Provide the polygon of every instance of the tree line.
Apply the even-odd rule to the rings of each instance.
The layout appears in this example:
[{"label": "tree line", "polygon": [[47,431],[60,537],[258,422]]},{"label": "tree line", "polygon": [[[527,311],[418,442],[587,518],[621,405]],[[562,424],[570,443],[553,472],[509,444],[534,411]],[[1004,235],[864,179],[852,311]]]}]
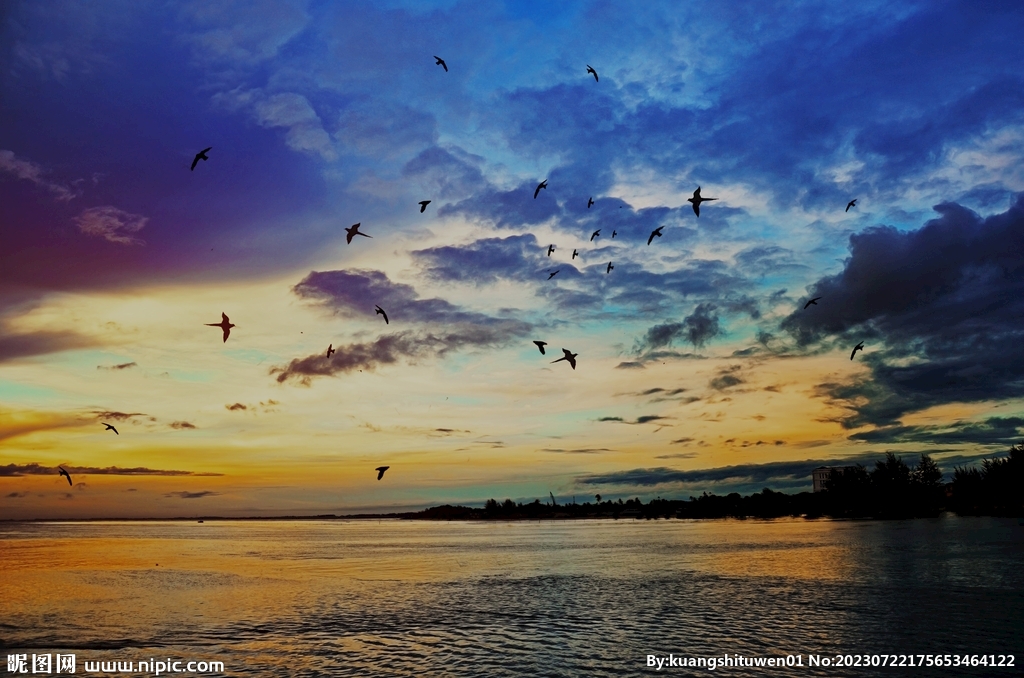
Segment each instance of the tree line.
[{"label": "tree line", "polygon": [[912,468],[901,457],[889,452],[870,469],[862,465],[833,469],[822,492],[789,494],[768,489],[746,496],[735,493],[721,495],[705,492],[700,496],[684,500],[656,498],[645,504],[639,498],[610,500],[595,495],[592,501],[558,503],[552,495],[550,502],[524,502],[488,500],[483,508],[445,505],[401,516],[407,518],[453,520],[504,520],[578,518],[696,518],[747,517],[770,518],[789,516],[886,519],[936,516],[945,511],[952,511],[960,515],[1024,516],[1024,444],[1012,446],[1007,457],[982,460],[980,467],[956,467],[950,482],[944,484],[942,472],[934,461],[924,453]]}]

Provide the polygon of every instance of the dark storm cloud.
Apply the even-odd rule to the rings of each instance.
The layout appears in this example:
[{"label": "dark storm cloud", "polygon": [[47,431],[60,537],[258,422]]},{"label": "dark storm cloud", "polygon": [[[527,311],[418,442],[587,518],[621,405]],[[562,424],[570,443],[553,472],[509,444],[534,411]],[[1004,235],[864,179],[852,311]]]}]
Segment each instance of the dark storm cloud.
[{"label": "dark storm cloud", "polygon": [[73,332],[33,332],[21,334],[9,334],[0,337],[0,363],[19,358],[35,356],[88,347],[96,345],[96,341]]},{"label": "dark storm cloud", "polygon": [[97,368],[99,370],[123,370],[138,366],[136,362],[129,362],[127,363],[118,364],[110,366],[106,366],[98,365]]},{"label": "dark storm cloud", "polygon": [[426,189],[430,191],[430,195],[440,199],[449,199],[462,197],[485,186],[486,182],[477,165],[484,160],[478,156],[473,156],[453,147],[449,150],[435,146],[424,150],[403,167],[402,176],[417,180]]},{"label": "dark storm cloud", "polygon": [[745,380],[737,374],[742,369],[740,365],[734,365],[720,369],[715,377],[710,380],[709,386],[716,390],[722,391],[745,382]]},{"label": "dark storm cloud", "polygon": [[657,415],[643,415],[638,417],[635,421],[628,421],[620,417],[614,416],[602,417],[597,420],[599,422],[612,422],[628,424],[632,425],[649,423],[664,420],[670,419],[670,417],[665,417]]},{"label": "dark storm cloud", "polygon": [[820,384],[818,393],[855,411],[843,424],[849,428],[869,424],[891,426],[905,413],[949,402],[974,402],[1024,396],[1024,353],[1020,349],[1024,333],[1024,194],[1007,212],[984,218],[956,204],[944,203],[935,208],[941,215],[918,230],[902,232],[890,227],[873,227],[850,237],[851,255],[841,273],[821,279],[811,286],[811,295],[824,297],[815,308],[796,310],[780,324],[802,346],[836,341],[845,348],[861,340],[881,351],[862,357],[872,370],[870,379],[846,383]]},{"label": "dark storm cloud", "polygon": [[182,499],[194,499],[212,496],[217,496],[221,494],[213,491],[201,491],[197,492],[179,491],[177,492],[171,492],[164,495],[166,497],[178,497]]},{"label": "dark storm cloud", "polygon": [[410,323],[471,324],[499,327],[504,326],[507,331],[525,332],[528,327],[522,322],[492,317],[478,313],[465,311],[447,301],[438,298],[420,299],[412,286],[393,282],[382,271],[358,270],[349,271],[337,270],[311,273],[292,289],[300,297],[317,301],[336,312],[356,312],[369,317],[375,317],[374,305],[379,305],[386,311],[392,322]]},{"label": "dark storm cloud", "polygon": [[460,325],[444,331],[432,332],[409,331],[381,336],[370,342],[360,342],[336,347],[334,356],[327,358],[323,352],[298,359],[293,359],[286,367],[272,367],[269,373],[281,383],[293,379],[304,385],[309,385],[313,376],[330,376],[359,369],[374,370],[379,366],[393,364],[402,359],[412,361],[423,358],[442,358],[449,352],[468,347],[480,347],[497,348],[529,333],[530,325],[514,321],[490,325]]},{"label": "dark storm cloud", "polygon": [[601,474],[594,474],[577,477],[575,482],[585,485],[620,485],[646,487],[667,484],[684,484],[725,482],[769,483],[784,484],[788,481],[799,481],[809,484],[812,470],[822,465],[850,465],[858,463],[869,464],[882,458],[882,453],[868,453],[843,459],[772,462],[761,464],[748,464],[684,471],[666,468],[637,469]]},{"label": "dark storm cloud", "polygon": [[[161,470],[142,467],[125,468],[113,466],[107,467],[80,467],[63,464],[61,466],[71,474],[92,475],[158,476],[220,476],[224,474],[173,470]],[[15,477],[27,475],[58,475],[58,468],[44,466],[37,463],[23,464],[12,464],[0,467],[0,476]]]},{"label": "dark storm cloud", "polygon": [[707,341],[721,333],[718,316],[714,313],[715,305],[710,303],[702,303],[697,306],[692,314],[684,318],[683,322],[671,322],[653,326],[649,329],[643,338],[636,343],[634,350],[637,355],[644,355],[644,359],[648,359],[657,349],[671,345],[673,341],[680,339],[685,340],[697,347],[703,347]]},{"label": "dark storm cloud", "polygon": [[[532,325],[516,319],[494,317],[464,310],[442,299],[420,299],[412,286],[390,281],[382,271],[313,271],[293,289],[302,298],[316,300],[336,313],[357,312],[369,317],[375,316],[374,303],[384,308],[392,322],[429,324],[436,326],[434,330],[418,329],[383,335],[370,342],[360,342],[339,346],[331,359],[322,353],[294,359],[287,366],[271,368],[270,372],[281,383],[293,378],[307,386],[313,376],[327,376],[359,369],[374,369],[380,365],[392,364],[401,359],[436,358],[445,356],[448,352],[467,347],[500,347],[529,333]],[[420,258],[425,261],[446,262],[450,252],[440,253],[436,250],[421,251]]]},{"label": "dark storm cloud", "polygon": [[148,415],[141,413],[125,413],[117,411],[93,411],[97,419],[112,419],[118,421],[126,421],[136,417],[143,417]]},{"label": "dark storm cloud", "polygon": [[1021,430],[1024,426],[1024,417],[991,417],[982,422],[957,422],[946,425],[924,426],[909,426],[897,425],[884,427],[848,436],[852,440],[861,440],[873,443],[902,443],[906,442],[942,444],[999,445],[1011,445],[1020,441],[1022,437]]},{"label": "dark storm cloud", "polygon": [[504,228],[518,228],[542,223],[560,215],[561,211],[555,199],[551,194],[551,186],[540,191],[537,198],[532,197],[537,185],[542,179],[523,183],[509,191],[503,191],[493,188],[477,192],[474,196],[453,204],[445,205],[438,210],[438,217],[460,216]]},{"label": "dark storm cloud", "polygon": [[478,285],[492,283],[500,279],[525,280],[543,280],[543,272],[555,267],[545,253],[547,247],[541,247],[532,233],[504,238],[491,238],[478,240],[464,246],[443,246],[410,252],[414,261],[423,268],[425,274],[433,280],[467,282]]},{"label": "dark storm cloud", "polygon": [[432,115],[397,102],[368,98],[345,108],[339,116],[339,125],[335,137],[346,147],[360,154],[373,157],[390,156],[415,152],[426,144],[434,144],[437,139],[436,121]]}]

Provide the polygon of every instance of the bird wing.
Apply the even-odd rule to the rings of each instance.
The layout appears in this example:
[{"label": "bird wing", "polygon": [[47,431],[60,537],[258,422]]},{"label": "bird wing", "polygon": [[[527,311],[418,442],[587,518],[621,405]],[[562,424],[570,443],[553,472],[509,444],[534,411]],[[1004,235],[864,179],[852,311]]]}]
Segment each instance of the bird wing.
[{"label": "bird wing", "polygon": [[227,323],[229,323],[229,319],[223,311],[222,313],[222,322]]},{"label": "bird wing", "polygon": [[189,171],[194,171],[195,168],[200,158],[200,154],[197,154],[194,159],[191,165],[191,170]]},{"label": "bird wing", "polygon": [[575,370],[576,365],[576,361],[574,356],[571,356],[567,358],[567,359],[573,369]]},{"label": "bird wing", "polygon": [[230,328],[224,326],[223,331],[223,342],[226,342],[229,336],[230,332]]},{"label": "bird wing", "polygon": [[694,201],[692,204],[693,208],[693,212],[694,211],[696,216],[699,217],[699,201]]},{"label": "bird wing", "polygon": [[201,151],[199,155],[201,155],[205,156],[206,153],[210,150],[212,150],[212,147],[207,147]]}]

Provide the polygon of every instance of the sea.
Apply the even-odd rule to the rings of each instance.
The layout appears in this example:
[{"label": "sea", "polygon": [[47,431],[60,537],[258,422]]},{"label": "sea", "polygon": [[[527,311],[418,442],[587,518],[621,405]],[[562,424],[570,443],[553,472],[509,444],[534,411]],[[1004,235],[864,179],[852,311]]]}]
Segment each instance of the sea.
[{"label": "sea", "polygon": [[1024,526],[1016,519],[949,516],[899,521],[771,520],[567,520],[484,522],[389,520],[261,520],[42,522],[0,522],[0,667],[13,675],[102,675],[359,676],[1018,676],[1024,675]]}]

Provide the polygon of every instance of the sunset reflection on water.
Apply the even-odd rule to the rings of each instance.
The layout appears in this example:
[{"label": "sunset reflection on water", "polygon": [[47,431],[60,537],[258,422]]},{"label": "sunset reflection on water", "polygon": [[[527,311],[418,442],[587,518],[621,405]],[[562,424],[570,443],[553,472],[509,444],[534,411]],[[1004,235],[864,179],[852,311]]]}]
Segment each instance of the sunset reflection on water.
[{"label": "sunset reflection on water", "polygon": [[841,651],[897,651],[893,642],[921,652],[935,643],[959,643],[974,652],[1008,651],[1021,632],[1024,539],[1014,520],[948,518],[930,521],[858,522],[788,520],[507,522],[279,521],[12,523],[0,527],[4,604],[4,646],[21,651],[157,653],[219,658],[231,673],[305,671],[310,675],[360,675],[360,670],[389,675],[422,675],[425,667],[452,675],[521,675],[551,665],[593,676],[638,673],[646,652],[782,654]]}]

